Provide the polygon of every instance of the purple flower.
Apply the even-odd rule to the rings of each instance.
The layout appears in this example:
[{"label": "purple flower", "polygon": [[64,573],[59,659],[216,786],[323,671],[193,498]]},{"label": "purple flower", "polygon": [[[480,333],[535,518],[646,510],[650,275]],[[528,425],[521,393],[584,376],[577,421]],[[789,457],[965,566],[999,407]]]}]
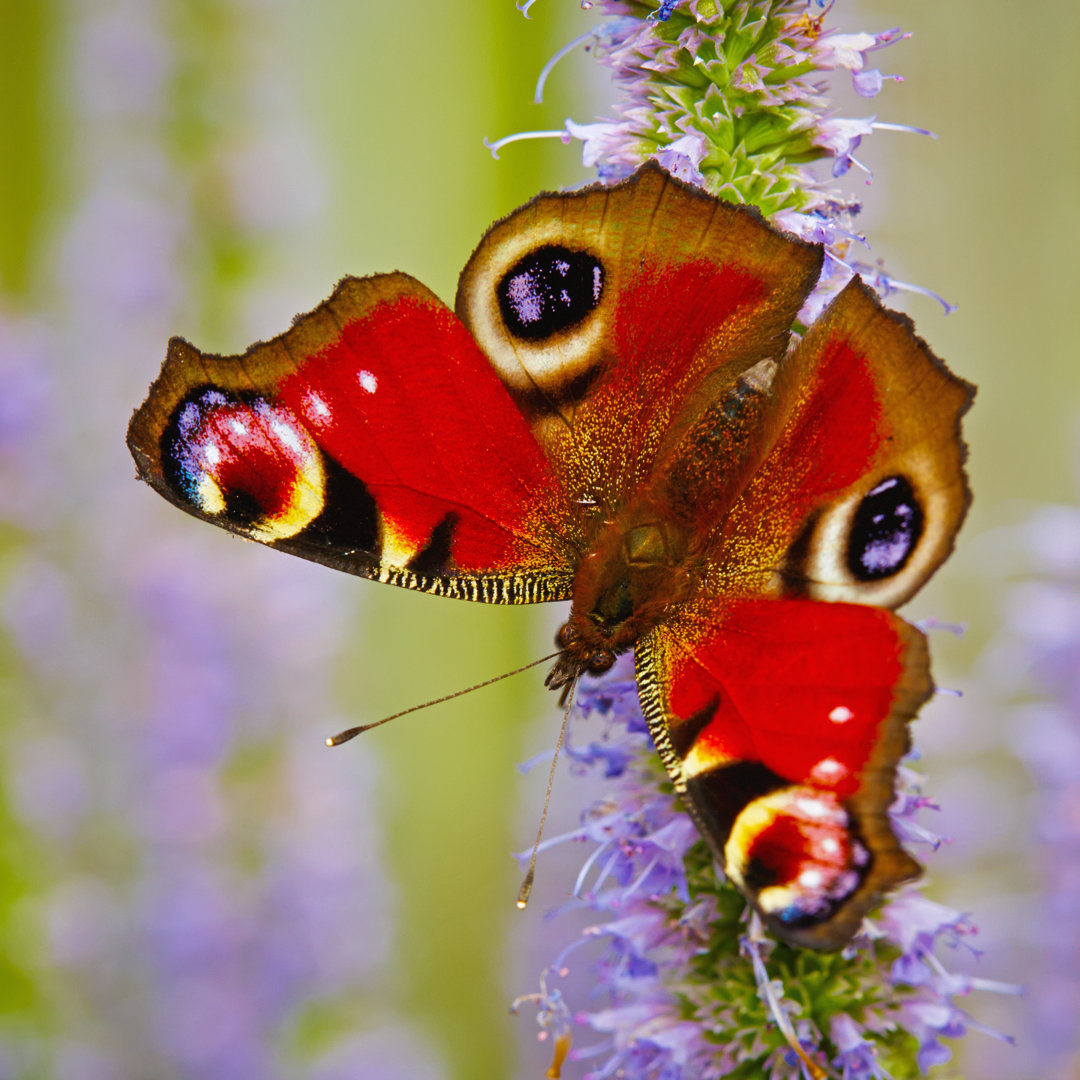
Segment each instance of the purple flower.
[{"label": "purple flower", "polygon": [[829,1031],[830,1039],[838,1051],[832,1062],[833,1067],[841,1071],[841,1080],[889,1080],[889,1074],[883,1070],[878,1060],[877,1050],[872,1041],[865,1038],[864,1029],[849,1015],[841,1013],[831,1017]]},{"label": "purple flower", "polygon": [[897,28],[875,35],[864,33],[842,34],[833,32],[822,34],[810,48],[819,67],[825,70],[845,69],[851,72],[853,88],[862,97],[874,97],[880,92],[886,79],[902,81],[902,76],[892,75],[885,76],[877,69],[866,69],[866,54],[885,47],[910,36]]},{"label": "purple flower", "polygon": [[1029,767],[1035,792],[1031,815],[1034,823],[1033,870],[1043,876],[1044,890],[1036,907],[1024,900],[1024,928],[1016,932],[1029,937],[1038,971],[1031,981],[1030,1008],[1032,1029],[1029,1070],[1040,1075],[1064,1075],[1078,1052],[1076,1017],[1080,1011],[1080,799],[1080,537],[1080,511],[1075,506],[1041,505],[1018,525],[1000,530],[991,538],[1000,572],[1023,575],[1005,593],[1003,630],[981,659],[988,680],[1001,697],[1015,702],[1006,715],[1007,747]]}]

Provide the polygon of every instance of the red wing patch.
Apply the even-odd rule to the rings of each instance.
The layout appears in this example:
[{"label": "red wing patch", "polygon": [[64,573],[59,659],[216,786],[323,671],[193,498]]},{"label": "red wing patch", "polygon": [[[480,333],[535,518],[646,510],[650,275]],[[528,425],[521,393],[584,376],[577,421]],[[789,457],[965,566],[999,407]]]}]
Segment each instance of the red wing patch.
[{"label": "red wing patch", "polygon": [[904,645],[888,612],[851,605],[826,605],[803,601],[779,601],[745,600],[724,607],[723,622],[671,660],[668,703],[672,717],[688,719],[715,705],[711,721],[700,730],[682,768],[706,769],[727,761],[756,761],[790,782],[811,782],[848,797],[857,791],[883,720],[888,717],[903,670]]},{"label": "red wing patch", "polygon": [[[578,458],[577,469],[568,471],[568,487],[602,493],[607,505],[613,505],[647,481],[677,416],[686,408],[690,396],[710,371],[747,368],[776,341],[755,339],[742,330],[771,297],[764,281],[742,267],[721,266],[702,259],[671,267],[648,263],[628,278],[614,312],[614,354],[619,361],[604,369],[576,406],[571,427],[555,425],[548,439],[559,460],[569,458],[571,444]],[[613,429],[621,433],[617,441],[610,438]],[[592,477],[577,470],[588,465]]]},{"label": "red wing patch", "polygon": [[278,386],[278,400],[302,418],[323,451],[366,484],[376,503],[382,530],[381,561],[404,568],[421,552],[442,522],[453,521],[448,538],[449,567],[472,574],[550,566],[550,537],[542,537],[543,513],[559,507],[560,490],[524,419],[463,326],[449,310],[410,296],[380,305],[367,315],[343,325],[340,339],[307,360]]}]

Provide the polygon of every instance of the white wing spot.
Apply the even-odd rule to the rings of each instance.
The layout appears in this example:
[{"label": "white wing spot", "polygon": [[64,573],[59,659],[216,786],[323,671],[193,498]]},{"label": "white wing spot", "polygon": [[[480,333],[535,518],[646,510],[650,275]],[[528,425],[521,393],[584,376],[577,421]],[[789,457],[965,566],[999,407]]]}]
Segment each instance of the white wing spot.
[{"label": "white wing spot", "polygon": [[814,767],[811,774],[817,779],[824,781],[836,781],[845,775],[847,771],[846,767],[834,758],[831,757],[820,760]]},{"label": "white wing spot", "polygon": [[366,370],[363,370],[358,373],[358,380],[361,387],[366,393],[374,393],[377,388],[378,382],[374,373]]},{"label": "white wing spot", "polygon": [[805,818],[812,819],[826,819],[830,814],[831,808],[819,799],[807,797],[801,797],[796,802],[796,808]]},{"label": "white wing spot", "polygon": [[234,433],[240,436],[244,436],[248,434],[248,426],[238,419],[231,419],[230,425]]},{"label": "white wing spot", "polygon": [[846,706],[841,705],[834,708],[829,714],[829,718],[833,723],[840,724],[848,722],[854,718],[854,713]]},{"label": "white wing spot", "polygon": [[312,413],[317,417],[324,420],[330,416],[330,409],[322,398],[313,392],[308,394],[307,399],[307,404]]},{"label": "white wing spot", "polygon": [[204,460],[208,465],[213,466],[219,464],[222,456],[220,448],[214,443],[210,442],[205,444],[202,450],[202,456]]},{"label": "white wing spot", "polygon": [[283,445],[295,455],[302,455],[304,448],[296,430],[289,425],[278,419],[273,419],[270,425],[272,431]]}]

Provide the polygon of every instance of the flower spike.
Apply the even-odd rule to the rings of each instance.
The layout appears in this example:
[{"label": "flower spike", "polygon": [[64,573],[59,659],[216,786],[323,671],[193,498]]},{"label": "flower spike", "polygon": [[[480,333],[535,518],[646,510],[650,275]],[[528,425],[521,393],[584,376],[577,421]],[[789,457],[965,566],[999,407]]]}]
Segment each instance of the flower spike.
[{"label": "flower spike", "polygon": [[[597,921],[562,947],[556,964],[541,975],[541,992],[518,1000],[538,1007],[538,1022],[557,1040],[575,1027],[591,1027],[600,1041],[567,1049],[566,1062],[589,1062],[585,1080],[711,1080],[732,1075],[792,1079],[892,1080],[949,1058],[948,1041],[980,1027],[957,1002],[973,992],[1014,993],[1016,987],[952,973],[940,957],[944,949],[967,945],[974,930],[968,916],[929,901],[907,885],[868,918],[842,952],[813,952],[770,940],[699,838],[658,761],[637,701],[632,669],[621,663],[602,681],[583,678],[565,742],[572,772],[605,779],[609,791],[582,812],[578,827],[544,845],[570,841],[587,846],[570,900],[553,914],[590,908]],[[869,56],[909,37],[897,28],[878,33],[841,32],[826,25],[834,0],[596,0],[610,21],[560,48],[540,73],[537,99],[558,60],[582,45],[609,71],[621,98],[608,115],[585,124],[568,118],[562,131],[527,133],[489,144],[494,151],[521,137],[556,137],[581,143],[582,162],[609,183],[654,160],[679,179],[731,201],[754,205],[779,227],[827,249],[821,276],[797,319],[806,328],[856,274],[883,295],[904,288],[950,304],[926,290],[897,281],[866,259],[867,240],[854,223],[860,204],[833,184],[853,167],[869,174],[856,155],[863,140],[882,130],[935,135],[912,125],[838,115],[828,100],[824,78],[846,72],[859,98],[875,98],[888,82],[903,80],[869,65]],[[902,763],[889,815],[894,833],[904,842],[934,850],[944,841],[919,818],[937,807],[921,791],[922,777]],[[596,1002],[574,1015],[548,983],[593,956]]]}]

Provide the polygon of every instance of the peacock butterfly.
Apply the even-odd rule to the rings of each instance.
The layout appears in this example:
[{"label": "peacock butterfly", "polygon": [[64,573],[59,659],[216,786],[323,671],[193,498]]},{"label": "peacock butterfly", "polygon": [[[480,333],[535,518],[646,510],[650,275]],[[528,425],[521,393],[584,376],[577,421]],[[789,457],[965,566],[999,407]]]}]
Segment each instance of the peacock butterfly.
[{"label": "peacock butterfly", "polygon": [[454,312],[403,272],[341,281],[330,298],[280,336],[234,357],[207,356],[177,337],[127,436],[140,476],[171,502],[230,531],[354,574],[443,596],[502,604],[571,600],[548,685],[563,689],[583,673],[603,673],[619,654],[634,648],[640,701],[657,750],[690,815],[725,871],[780,936],[801,946],[842,947],[881,894],[920,872],[894,836],[887,813],[910,721],[932,691],[924,635],[891,612],[919,588],[948,554],[969,502],[959,425],[974,389],[948,372],[900,315],[887,311],[859,280],[852,280],[801,338],[793,332],[796,316],[821,271],[823,249],[774,230],[755,211],[709,197],[650,164],[619,184],[537,197],[490,229],[462,272]]}]

